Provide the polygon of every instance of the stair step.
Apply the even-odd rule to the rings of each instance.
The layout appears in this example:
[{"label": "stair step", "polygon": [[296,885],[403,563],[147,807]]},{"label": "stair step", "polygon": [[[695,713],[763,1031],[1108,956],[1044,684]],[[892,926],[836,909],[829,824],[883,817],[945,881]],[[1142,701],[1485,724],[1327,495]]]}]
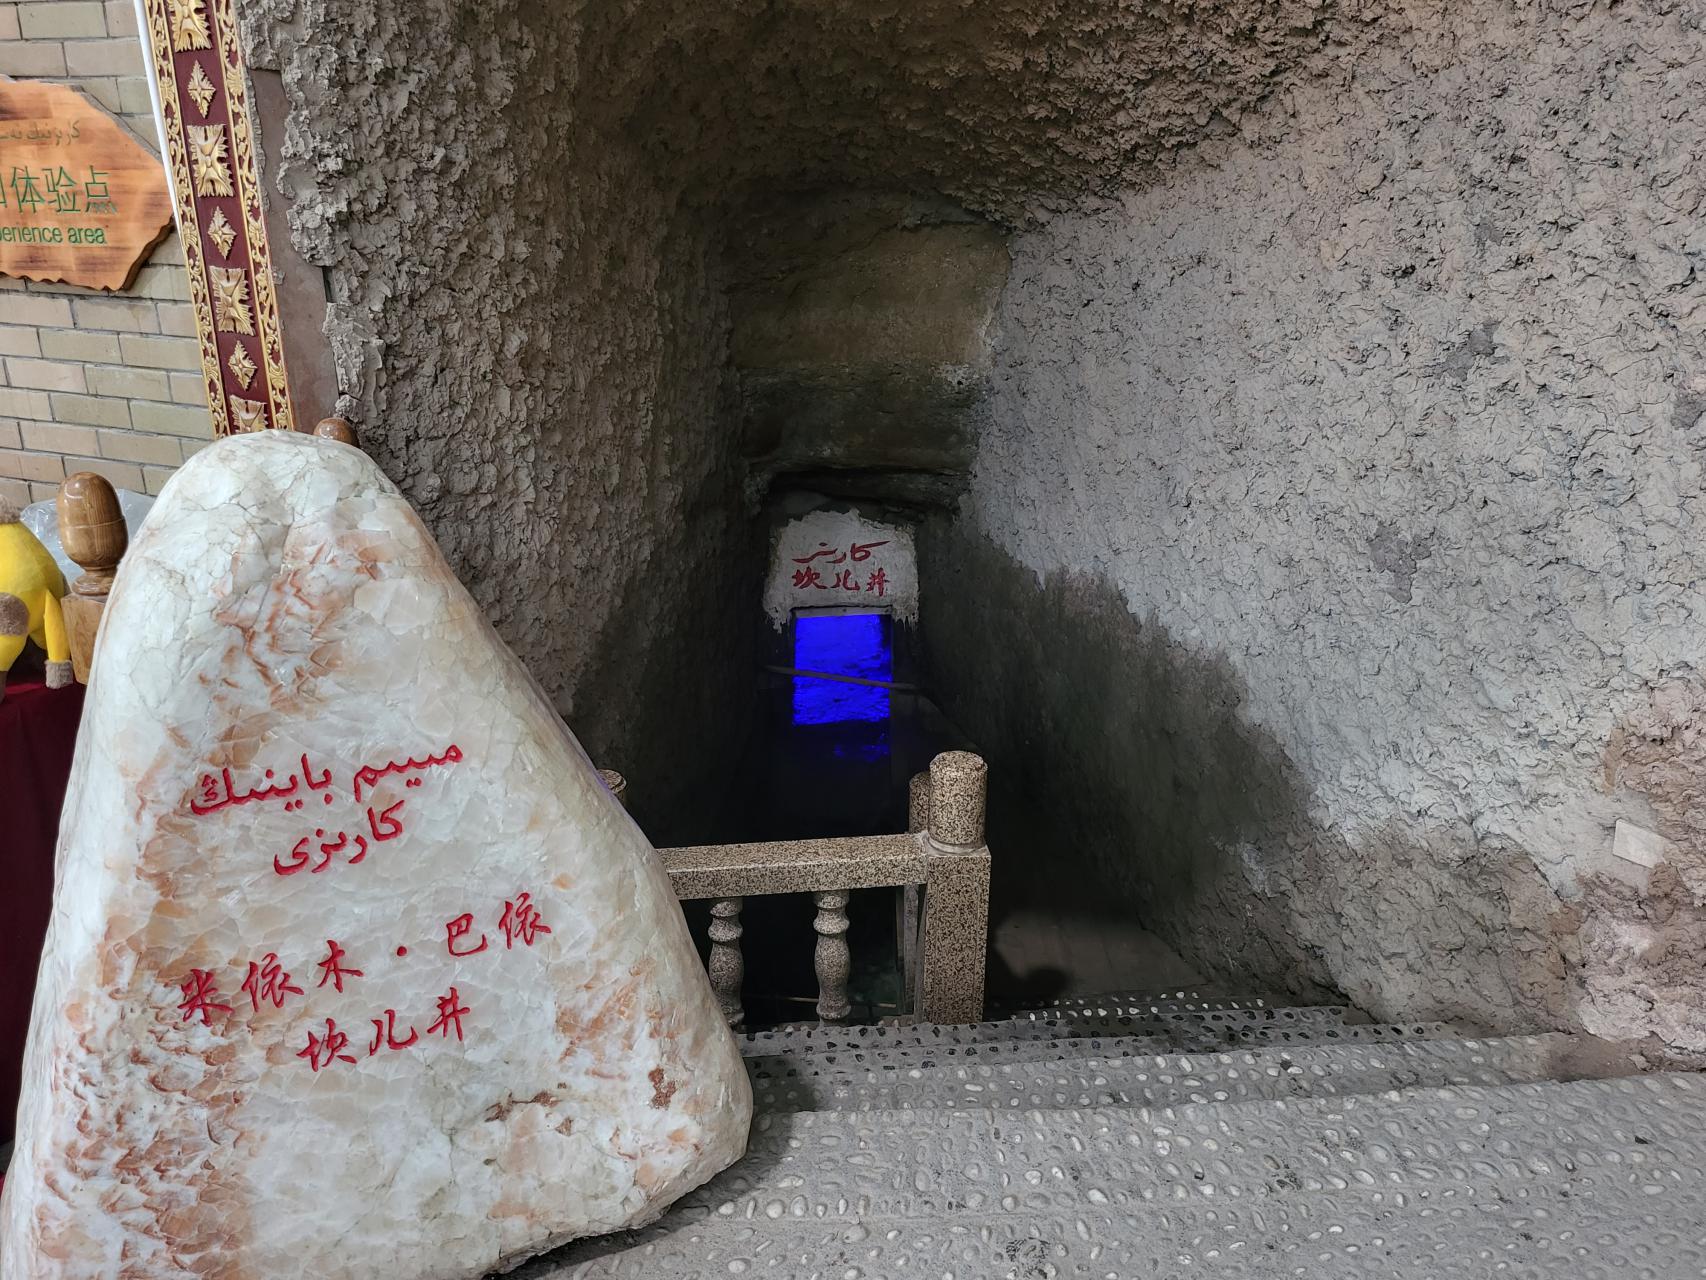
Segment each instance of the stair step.
[{"label": "stair step", "polygon": [[747,1056],[764,1056],[785,1050],[838,1052],[874,1046],[1005,1043],[1017,1041],[1179,1034],[1199,1041],[1206,1033],[1214,1043],[1235,1043],[1243,1032],[1281,1028],[1344,1028],[1349,1010],[1344,1006],[1167,1010],[1154,1013],[1084,1013],[1068,1010],[1057,1016],[1040,1012],[971,1025],[889,1024],[838,1027],[809,1024],[741,1035],[741,1050]]},{"label": "stair step", "polygon": [[515,1273],[524,1280],[640,1276],[653,1280],[750,1274],[902,1280],[914,1276],[1074,1277],[1197,1274],[1318,1277],[1516,1274],[1698,1276],[1706,1252],[1706,1082],[1690,1074],[1572,1082],[1414,1089],[1391,1094],[1079,1110],[806,1112],[763,1116],[755,1125],[747,1159],[689,1195],[651,1228],[570,1246]]},{"label": "stair step", "polygon": [[757,1061],[768,1074],[841,1072],[888,1067],[930,1067],[957,1062],[1055,1061],[1064,1058],[1147,1056],[1187,1053],[1208,1053],[1267,1046],[1379,1043],[1458,1038],[1461,1031],[1445,1023],[1321,1025],[1284,1023],[1248,1025],[1230,1029],[1221,1024],[1172,1025],[1166,1034],[1123,1036],[1020,1035],[1001,1039],[957,1036],[968,1028],[931,1026],[863,1028],[857,1030],[905,1033],[932,1029],[943,1034],[923,1038],[866,1036],[849,1043],[830,1038],[838,1047],[822,1047],[822,1041],[798,1042],[782,1039],[741,1044],[751,1070]]},{"label": "stair step", "polygon": [[1637,1186],[1606,1186],[1588,1199],[1561,1188],[1537,1187],[1501,1199],[1496,1190],[1472,1206],[1391,1204],[1378,1192],[1346,1192],[1324,1201],[1174,1207],[1136,1227],[1101,1215],[985,1212],[955,1214],[951,1220],[829,1215],[750,1222],[733,1231],[721,1224],[662,1224],[633,1234],[592,1240],[513,1271],[507,1280],[727,1280],[732,1275],[794,1280],[912,1280],[917,1277],[982,1280],[1214,1276],[1215,1280],[1441,1280],[1445,1277],[1517,1276],[1556,1280],[1629,1275],[1647,1280],[1698,1280],[1706,1263],[1706,1193],[1692,1177],[1659,1200],[1669,1225],[1653,1221],[1654,1202]]},{"label": "stair step", "polygon": [[1286,1001],[1244,997],[1236,998],[1189,989],[1154,992],[1116,992],[1086,996],[1068,996],[1034,1003],[1028,1002],[1000,1008],[992,1015],[1000,1020],[1028,1015],[1057,1016],[1069,1013],[1085,1016],[1171,1011],[1203,1011],[1286,1007]]},{"label": "stair step", "polygon": [[[762,1112],[841,1110],[1097,1108],[1115,1106],[1171,1106],[1193,1103],[1386,1092],[1397,1089],[1459,1085],[1494,1085],[1557,1079],[1570,1072],[1570,1060],[1584,1049],[1581,1037],[1558,1035],[1294,1046],[1198,1055],[1165,1054],[970,1062],[957,1058],[927,1065],[881,1066],[867,1070],[776,1070],[774,1059],[748,1059],[756,1104]],[[1594,1074],[1634,1074],[1636,1065],[1625,1060],[1620,1067],[1600,1064]]]}]

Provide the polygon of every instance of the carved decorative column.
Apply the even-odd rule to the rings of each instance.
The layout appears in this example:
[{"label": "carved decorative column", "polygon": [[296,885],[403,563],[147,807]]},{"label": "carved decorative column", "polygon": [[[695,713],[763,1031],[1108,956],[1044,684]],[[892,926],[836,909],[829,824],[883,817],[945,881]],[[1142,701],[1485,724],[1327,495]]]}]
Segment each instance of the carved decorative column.
[{"label": "carved decorative column", "polygon": [[850,1011],[847,986],[851,965],[849,948],[845,936],[849,926],[846,908],[850,894],[843,890],[813,893],[813,899],[817,909],[813,927],[819,936],[815,950],[814,965],[819,985],[819,997],[816,1008],[820,1020],[829,1024],[845,1021]]},{"label": "carved decorative column", "polygon": [[201,350],[205,386],[216,435],[269,428],[294,429],[255,153],[255,127],[232,0],[142,0],[168,171],[171,178]]},{"label": "carved decorative column", "polygon": [[740,919],[743,901],[740,897],[714,899],[711,908],[711,920],[708,931],[711,945],[707,966],[712,988],[724,1017],[731,1028],[739,1027],[743,1021],[742,990],[744,978],[744,961],[740,945],[743,928]]}]

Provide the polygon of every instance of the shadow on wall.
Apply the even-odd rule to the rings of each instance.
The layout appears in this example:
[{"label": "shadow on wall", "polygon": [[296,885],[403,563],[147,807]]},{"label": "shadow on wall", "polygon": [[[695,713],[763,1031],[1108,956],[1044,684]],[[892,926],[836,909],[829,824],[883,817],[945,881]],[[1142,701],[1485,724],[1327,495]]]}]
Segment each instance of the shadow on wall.
[{"label": "shadow on wall", "polygon": [[1309,785],[1275,738],[1243,717],[1244,683],[1222,657],[1191,652],[1157,624],[1133,618],[1116,587],[1101,577],[1059,572],[1042,580],[976,532],[940,519],[925,529],[921,551],[922,633],[933,686],[946,710],[991,760],[990,842],[995,855],[995,908],[1020,899],[1084,913],[1131,913],[1212,978],[1244,992],[1319,1000],[1339,993],[1384,1019],[1453,1018],[1505,1030],[1573,1025],[1566,989],[1580,919],[1552,894],[1525,853],[1478,845],[1466,830],[1456,839],[1383,829],[1352,843],[1311,819]]},{"label": "shadow on wall", "polygon": [[684,526],[698,532],[707,544],[726,550],[721,557],[702,557],[698,572],[672,576],[666,592],[648,580],[631,583],[602,633],[574,704],[565,717],[595,765],[613,768],[628,778],[630,811],[655,846],[702,843],[723,840],[733,767],[752,731],[757,652],[753,620],[759,613],[758,591],[764,546],[754,527],[739,524],[738,513],[719,503],[720,492],[713,487],[691,504]]}]

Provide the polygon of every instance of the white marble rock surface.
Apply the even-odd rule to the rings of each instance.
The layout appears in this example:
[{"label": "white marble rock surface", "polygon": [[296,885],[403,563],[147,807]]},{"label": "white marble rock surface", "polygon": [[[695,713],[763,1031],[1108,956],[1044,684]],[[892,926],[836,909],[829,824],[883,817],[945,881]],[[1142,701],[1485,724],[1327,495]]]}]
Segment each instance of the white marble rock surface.
[{"label": "white marble rock surface", "polygon": [[479,613],[408,503],[360,451],[313,436],[267,433],[230,438],[198,454],[168,485],[126,558],[103,623],[60,836],[54,911],[35,1002],[15,1158],[5,1184],[0,1272],[9,1280],[259,1280],[481,1276],[569,1239],[643,1223],[743,1154],[751,1115],[750,1086],[654,853],[524,670]]}]

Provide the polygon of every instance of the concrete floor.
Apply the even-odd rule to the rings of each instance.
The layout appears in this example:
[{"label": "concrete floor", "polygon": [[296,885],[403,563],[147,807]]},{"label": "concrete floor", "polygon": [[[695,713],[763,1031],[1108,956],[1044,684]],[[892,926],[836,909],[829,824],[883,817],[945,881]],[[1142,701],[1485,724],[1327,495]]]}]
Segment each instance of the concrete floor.
[{"label": "concrete floor", "polygon": [[1132,921],[1044,906],[1013,906],[992,922],[987,980],[990,1006],[1015,1006],[1041,999],[1122,991],[1150,992],[1200,986],[1203,976],[1174,953],[1167,945]]}]

